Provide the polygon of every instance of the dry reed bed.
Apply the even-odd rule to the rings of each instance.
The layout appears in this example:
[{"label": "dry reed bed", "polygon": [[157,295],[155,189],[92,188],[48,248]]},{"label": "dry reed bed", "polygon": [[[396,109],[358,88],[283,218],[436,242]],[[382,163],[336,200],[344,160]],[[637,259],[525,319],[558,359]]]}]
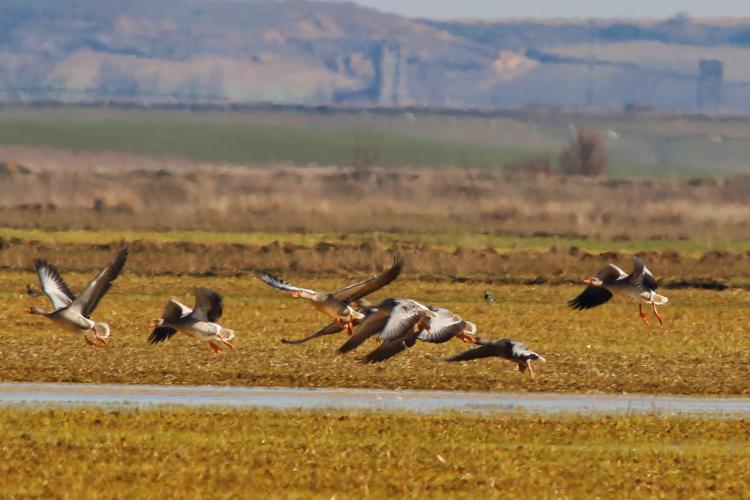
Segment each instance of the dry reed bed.
[{"label": "dry reed bed", "polygon": [[405,230],[420,231],[438,226],[443,230],[501,231],[522,234],[545,232],[612,238],[685,237],[700,239],[750,238],[750,176],[721,179],[670,180],[561,177],[553,175],[523,175],[502,170],[440,169],[399,169],[277,166],[273,168],[261,168],[200,165],[171,159],[158,168],[159,161],[126,156],[120,160],[89,161],[83,174],[79,164],[69,157],[63,164],[47,159],[31,163],[31,174],[5,173],[0,184],[0,226],[59,228],[72,227],[110,228],[317,231]]},{"label": "dry reed bed", "polygon": [[[492,338],[510,337],[524,342],[545,356],[549,362],[537,365],[537,379],[520,374],[511,363],[494,359],[462,364],[438,364],[427,357],[453,354],[467,347],[456,340],[440,345],[420,344],[386,363],[374,366],[357,364],[352,356],[338,356],[334,351],[344,340],[344,335],[330,336],[299,347],[280,344],[280,339],[310,334],[327,321],[308,304],[290,298],[250,277],[137,276],[127,271],[100,304],[94,318],[111,322],[113,333],[111,344],[97,353],[89,350],[79,335],[61,330],[43,318],[22,314],[24,307],[46,305],[45,297],[31,298],[23,295],[24,284],[35,279],[31,272],[2,272],[0,302],[0,355],[3,381],[34,381],[285,386],[338,386],[388,388],[587,392],[619,392],[750,395],[748,380],[750,339],[747,333],[750,293],[742,291],[669,290],[670,304],[662,309],[667,324],[643,327],[634,304],[622,300],[588,312],[572,312],[564,303],[580,291],[580,286],[508,286],[399,279],[374,297],[403,296],[446,307],[477,323],[480,335]],[[197,285],[212,287],[226,295],[223,324],[238,331],[237,349],[215,358],[207,346],[180,335],[160,346],[147,345],[148,320],[159,316],[168,297],[192,304],[191,289]],[[342,277],[309,278],[300,283],[329,290],[349,282]],[[91,274],[66,273],[73,291],[80,290]],[[481,297],[487,287],[496,295],[497,303],[487,306]],[[376,345],[369,341],[353,354],[363,355]]]},{"label": "dry reed bed", "polygon": [[706,420],[656,416],[582,417],[418,415],[332,412],[297,412],[161,409],[147,411],[87,409],[5,409],[0,412],[0,491],[11,497],[83,498],[124,497],[235,498],[239,497],[330,498],[376,497],[423,498],[529,497],[582,498],[589,497],[630,498],[640,496],[687,498],[711,496],[741,497],[747,493],[747,472],[750,468],[750,424],[746,419]]},{"label": "dry reed bed", "polygon": [[[562,284],[576,282],[597,272],[610,261],[629,270],[633,254],[623,252],[588,252],[576,247],[552,247],[545,251],[440,246],[423,243],[397,242],[385,244],[373,239],[353,244],[341,242],[333,243],[322,241],[310,246],[278,241],[265,245],[230,243],[157,242],[146,240],[130,241],[131,255],[127,267],[128,271],[143,275],[250,276],[255,269],[265,269],[291,277],[340,276],[345,280],[354,273],[374,273],[389,265],[394,255],[402,255],[406,262],[405,276],[430,281],[438,280],[469,281],[500,284]],[[671,251],[652,251],[636,253],[647,262],[666,288],[705,288],[721,290],[730,287],[750,288],[750,252],[708,251],[697,257],[687,256]],[[32,270],[34,258],[43,258],[52,261],[62,270],[90,271],[108,262],[119,242],[95,244],[75,243],[54,243],[14,238],[0,239],[0,269]]]}]

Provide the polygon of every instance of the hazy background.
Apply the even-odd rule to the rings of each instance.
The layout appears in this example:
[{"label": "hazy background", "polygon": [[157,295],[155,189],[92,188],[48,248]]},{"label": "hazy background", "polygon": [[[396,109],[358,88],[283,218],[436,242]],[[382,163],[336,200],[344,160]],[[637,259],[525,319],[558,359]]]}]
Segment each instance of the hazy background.
[{"label": "hazy background", "polygon": [[425,231],[436,227],[452,231],[610,239],[644,238],[713,241],[750,239],[748,169],[750,149],[750,18],[739,17],[750,8],[739,2],[478,2],[385,2],[359,3],[309,0],[68,0],[1,0],[0,13],[0,225],[28,228],[109,228],[316,231]]}]

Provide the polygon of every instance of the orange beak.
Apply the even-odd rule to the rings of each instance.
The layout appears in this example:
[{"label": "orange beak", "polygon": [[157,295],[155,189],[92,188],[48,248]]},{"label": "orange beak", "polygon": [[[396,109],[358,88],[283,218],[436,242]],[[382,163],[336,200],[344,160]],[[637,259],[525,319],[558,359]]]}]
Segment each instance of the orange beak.
[{"label": "orange beak", "polygon": [[32,312],[31,308],[27,308],[23,311],[27,314],[32,314]]},{"label": "orange beak", "polygon": [[301,296],[300,293],[295,291],[296,292],[292,292],[291,296],[294,298],[299,298]]},{"label": "orange beak", "polygon": [[583,282],[585,285],[590,285],[592,284],[592,280],[590,279],[584,279]]},{"label": "orange beak", "polygon": [[152,320],[148,322],[149,327],[157,327],[159,322],[159,320]]}]

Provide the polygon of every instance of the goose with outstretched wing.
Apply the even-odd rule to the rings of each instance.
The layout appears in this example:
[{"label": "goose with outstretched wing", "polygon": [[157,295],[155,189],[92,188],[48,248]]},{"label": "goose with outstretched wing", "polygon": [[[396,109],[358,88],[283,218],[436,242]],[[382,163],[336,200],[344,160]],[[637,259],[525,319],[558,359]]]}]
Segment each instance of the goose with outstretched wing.
[{"label": "goose with outstretched wing", "polygon": [[364,314],[356,309],[359,300],[391,283],[399,276],[403,266],[401,258],[396,256],[392,266],[386,271],[369,279],[348,286],[333,292],[320,292],[310,289],[298,287],[264,271],[256,271],[256,276],[267,285],[289,293],[293,298],[303,298],[309,300],[317,310],[333,318],[335,323],[345,328],[351,333],[354,320],[364,320]]},{"label": "goose with outstretched wing", "polygon": [[[106,323],[92,321],[91,316],[101,299],[108,291],[123,269],[128,256],[128,249],[127,245],[122,245],[115,256],[112,262],[99,272],[95,278],[86,286],[79,296],[75,297],[56,268],[43,260],[35,260],[35,267],[43,293],[49,298],[53,307],[53,311],[46,311],[33,306],[25,311],[29,314],[42,315],[67,329],[83,333],[85,342],[94,349],[106,343],[111,334],[110,326]],[[86,334],[90,332],[94,335],[94,340],[90,339]]]},{"label": "goose with outstretched wing", "polygon": [[448,309],[428,306],[435,315],[434,317],[426,317],[423,321],[423,327],[416,332],[413,328],[404,332],[402,336],[388,341],[384,342],[365,356],[357,359],[360,363],[367,364],[376,363],[384,361],[415,345],[417,341],[437,344],[446,342],[454,338],[458,338],[464,342],[471,344],[475,343],[476,325],[463,319]]},{"label": "goose with outstretched wing", "polygon": [[[345,325],[338,321],[332,321],[316,332],[306,337],[294,339],[281,338],[280,342],[289,345],[300,345],[308,342],[314,339],[329,335],[340,333],[346,329]],[[355,309],[365,316],[361,319],[357,318],[352,320],[352,327],[355,328],[371,314],[374,310],[374,306],[365,299],[359,299],[358,305]]]},{"label": "goose with outstretched wing", "polygon": [[528,369],[530,375],[533,379],[534,374],[531,362],[537,360],[544,362],[547,360],[544,357],[529,349],[522,343],[506,338],[496,340],[492,340],[476,337],[476,347],[449,357],[440,359],[439,361],[450,362],[458,362],[491,357],[498,357],[512,361],[518,364],[519,371],[523,372]]},{"label": "goose with outstretched wing", "polygon": [[225,328],[217,323],[223,313],[223,297],[215,291],[197,286],[194,290],[195,300],[195,306],[192,310],[188,307],[173,299],[168,302],[161,318],[150,322],[150,326],[154,328],[147,340],[150,344],[156,344],[171,338],[178,330],[200,340],[207,342],[216,355],[222,352],[221,345],[225,345],[234,350],[234,346],[231,341],[236,337],[235,331]]},{"label": "goose with outstretched wing", "polygon": [[368,339],[376,335],[380,344],[402,338],[410,331],[416,333],[423,329],[431,329],[425,320],[430,317],[436,317],[436,313],[426,306],[414,300],[398,298],[388,298],[377,304],[369,316],[360,324],[349,338],[337,351],[342,354],[352,351]]},{"label": "goose with outstretched wing", "polygon": [[584,280],[587,286],[583,292],[569,302],[569,306],[576,310],[590,309],[606,303],[615,295],[624,295],[639,302],[639,317],[648,326],[648,319],[643,310],[643,304],[650,304],[654,315],[661,325],[663,322],[663,318],[656,309],[656,305],[663,305],[669,302],[668,298],[655,292],[658,287],[656,279],[640,258],[634,256],[634,264],[633,271],[627,275],[623,270],[613,264],[609,264],[594,277]]}]

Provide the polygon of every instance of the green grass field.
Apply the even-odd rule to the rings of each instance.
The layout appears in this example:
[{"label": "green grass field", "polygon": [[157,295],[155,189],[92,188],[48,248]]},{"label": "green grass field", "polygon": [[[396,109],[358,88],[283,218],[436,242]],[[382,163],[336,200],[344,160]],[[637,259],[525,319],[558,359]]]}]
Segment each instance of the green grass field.
[{"label": "green grass field", "polygon": [[161,409],[146,410],[58,409],[20,409],[0,409],[0,491],[9,498],[44,497],[51,498],[259,498],[511,498],[629,498],[645,496],[658,498],[741,497],[746,494],[750,461],[750,424],[747,420],[727,419],[706,420],[656,416],[583,417],[419,415],[334,412],[298,412]]},{"label": "green grass field", "polygon": [[[240,164],[357,165],[362,152],[374,155],[371,163],[382,166],[423,166],[496,167],[520,160],[554,156],[569,139],[569,122],[603,131],[616,129],[623,137],[606,141],[610,174],[620,176],[663,178],[681,178],[722,175],[743,171],[750,148],[744,139],[746,123],[688,122],[666,119],[646,120],[623,117],[611,119],[553,114],[549,117],[505,118],[419,114],[413,123],[399,115],[359,115],[348,113],[307,113],[287,111],[199,112],[160,110],[127,110],[100,108],[80,108],[72,106],[55,108],[7,108],[0,111],[0,144],[61,148],[77,151],[113,151],[164,157],[184,157],[192,160]],[[725,144],[713,144],[708,138],[717,135],[733,136],[733,140]]]},{"label": "green grass field", "polygon": [[535,152],[516,148],[504,148],[453,141],[440,141],[408,136],[399,136],[383,132],[362,132],[354,130],[328,130],[297,126],[271,126],[243,123],[225,123],[182,121],[124,120],[101,120],[27,119],[5,118],[0,116],[0,143],[52,147],[80,151],[112,151],[159,156],[178,156],[197,161],[243,164],[265,164],[290,162],[295,164],[346,165],[357,164],[356,154],[358,149],[376,153],[375,164],[385,166],[441,166],[492,167],[533,156]]}]

